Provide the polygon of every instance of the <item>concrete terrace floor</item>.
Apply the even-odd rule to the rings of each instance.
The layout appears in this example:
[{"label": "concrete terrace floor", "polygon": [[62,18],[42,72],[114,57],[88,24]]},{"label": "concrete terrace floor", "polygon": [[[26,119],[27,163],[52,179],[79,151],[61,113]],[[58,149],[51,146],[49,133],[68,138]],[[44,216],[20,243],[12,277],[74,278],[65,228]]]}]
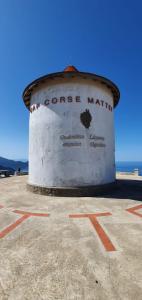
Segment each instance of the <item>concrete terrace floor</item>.
[{"label": "concrete terrace floor", "polygon": [[47,300],[97,300],[116,299],[129,300],[133,299],[142,300],[142,181],[142,177],[119,176],[119,177],[117,188],[108,194],[100,197],[94,197],[66,198],[43,196],[31,193],[26,190],[26,186],[27,176],[15,177],[0,179],[0,300],[38,300],[42,299]]}]

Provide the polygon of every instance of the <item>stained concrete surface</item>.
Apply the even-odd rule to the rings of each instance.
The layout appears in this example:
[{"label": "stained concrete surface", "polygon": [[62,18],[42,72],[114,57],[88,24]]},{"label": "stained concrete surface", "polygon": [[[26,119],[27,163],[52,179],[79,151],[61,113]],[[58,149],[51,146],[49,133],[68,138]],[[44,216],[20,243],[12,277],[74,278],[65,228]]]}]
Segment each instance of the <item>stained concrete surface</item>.
[{"label": "stained concrete surface", "polygon": [[[142,299],[142,211],[142,182],[141,177],[119,176],[117,188],[102,197],[94,197],[66,198],[44,196],[31,193],[26,190],[27,176],[15,177],[0,179],[0,282],[0,300],[52,300],[56,299],[61,300],[113,300],[117,299],[128,300],[134,299],[138,300]],[[99,227],[95,228],[88,217],[68,217],[71,215],[97,214],[100,213],[111,213],[108,215],[95,217],[104,231],[102,233]],[[108,237],[116,251],[108,251],[106,236]],[[26,215],[24,220],[18,222],[28,212],[36,215]],[[135,209],[128,211],[129,208]],[[14,212],[18,210],[21,212]]]}]

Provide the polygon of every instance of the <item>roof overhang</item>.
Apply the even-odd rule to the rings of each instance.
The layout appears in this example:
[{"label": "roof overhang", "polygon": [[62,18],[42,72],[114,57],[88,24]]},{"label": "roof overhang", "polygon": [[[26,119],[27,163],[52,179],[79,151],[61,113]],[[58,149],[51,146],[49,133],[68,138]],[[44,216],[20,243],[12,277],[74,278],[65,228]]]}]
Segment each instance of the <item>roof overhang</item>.
[{"label": "roof overhang", "polygon": [[34,89],[35,89],[43,84],[48,83],[49,80],[64,79],[64,80],[69,79],[75,78],[82,79],[87,79],[91,80],[95,82],[99,82],[104,85],[107,86],[108,89],[110,89],[113,95],[114,105],[115,108],[117,104],[118,104],[120,96],[120,93],[118,88],[113,82],[106,78],[95,74],[83,72],[69,71],[71,72],[61,72],[48,74],[39,78],[35,80],[26,87],[23,93],[23,99],[25,104],[28,109],[30,109],[30,101],[31,95]]}]

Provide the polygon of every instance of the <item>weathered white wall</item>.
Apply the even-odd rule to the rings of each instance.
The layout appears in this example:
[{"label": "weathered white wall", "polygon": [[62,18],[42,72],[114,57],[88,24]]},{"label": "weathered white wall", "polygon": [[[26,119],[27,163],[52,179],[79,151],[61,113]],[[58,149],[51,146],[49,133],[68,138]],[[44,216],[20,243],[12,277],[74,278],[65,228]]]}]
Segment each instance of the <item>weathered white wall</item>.
[{"label": "weathered white wall", "polygon": [[[29,171],[29,183],[32,184],[45,187],[56,187],[97,185],[112,182],[115,180],[114,134],[113,113],[108,107],[96,104],[88,103],[88,97],[105,101],[113,107],[113,97],[111,91],[104,85],[100,83],[92,82],[86,79],[70,82],[65,78],[63,82],[54,80],[54,84],[42,85],[38,89],[34,91],[31,100],[31,110],[35,108],[30,115],[30,128]],[[46,107],[44,104],[45,99],[50,100],[55,97],[63,97],[73,96],[72,97],[80,96],[80,102],[76,102],[75,97],[73,102],[50,104]],[[80,114],[87,109],[91,112],[92,120],[89,128],[84,127],[80,120]],[[63,140],[62,136],[70,136],[81,135],[85,137],[81,139],[75,139],[75,138]],[[98,140],[98,141],[90,139],[90,135],[104,137],[104,141]],[[105,144],[105,147],[91,147],[90,142]],[[63,146],[64,142],[71,143],[81,143],[80,147],[68,144],[68,146]]]}]

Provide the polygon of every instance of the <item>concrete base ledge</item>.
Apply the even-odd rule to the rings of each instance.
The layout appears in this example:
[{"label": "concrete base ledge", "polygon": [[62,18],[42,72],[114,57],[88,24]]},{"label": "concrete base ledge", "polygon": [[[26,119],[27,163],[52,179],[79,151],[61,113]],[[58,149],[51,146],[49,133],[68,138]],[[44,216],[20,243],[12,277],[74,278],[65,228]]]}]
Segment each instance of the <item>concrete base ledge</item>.
[{"label": "concrete base ledge", "polygon": [[30,184],[27,184],[27,188],[29,192],[30,191],[37,194],[44,195],[52,196],[71,197],[84,197],[95,196],[99,196],[112,191],[116,186],[116,180],[115,182],[107,184],[99,185],[95,186],[71,187],[43,187]]}]

